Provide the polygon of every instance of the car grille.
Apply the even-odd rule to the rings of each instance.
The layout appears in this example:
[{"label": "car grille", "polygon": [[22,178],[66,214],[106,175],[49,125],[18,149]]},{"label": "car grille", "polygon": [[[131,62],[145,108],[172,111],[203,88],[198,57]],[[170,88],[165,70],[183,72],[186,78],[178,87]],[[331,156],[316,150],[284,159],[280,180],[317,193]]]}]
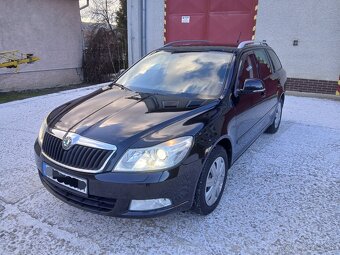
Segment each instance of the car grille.
[{"label": "car grille", "polygon": [[61,188],[42,177],[44,183],[53,191],[54,191],[55,195],[59,196],[65,199],[71,204],[82,207],[83,209],[87,209],[87,210],[105,213],[109,212],[113,210],[116,202],[116,199],[105,198],[96,196],[90,195],[87,197],[80,196],[74,193],[69,192],[66,190]]},{"label": "car grille", "polygon": [[69,150],[64,150],[62,147],[62,140],[46,132],[45,134],[42,147],[43,151],[47,156],[56,161],[64,165],[75,168],[79,169],[90,170],[96,170],[100,169],[108,158],[109,158],[113,151],[94,148],[89,147],[76,144],[72,146]]}]

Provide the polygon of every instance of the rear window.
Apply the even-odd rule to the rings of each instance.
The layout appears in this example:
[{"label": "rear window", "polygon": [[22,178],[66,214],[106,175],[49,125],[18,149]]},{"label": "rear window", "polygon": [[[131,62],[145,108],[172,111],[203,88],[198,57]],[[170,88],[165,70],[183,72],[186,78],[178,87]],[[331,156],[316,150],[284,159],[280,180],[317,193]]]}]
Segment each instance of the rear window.
[{"label": "rear window", "polygon": [[272,50],[268,50],[269,55],[272,60],[274,67],[275,71],[280,70],[282,67],[281,63],[275,52]]}]

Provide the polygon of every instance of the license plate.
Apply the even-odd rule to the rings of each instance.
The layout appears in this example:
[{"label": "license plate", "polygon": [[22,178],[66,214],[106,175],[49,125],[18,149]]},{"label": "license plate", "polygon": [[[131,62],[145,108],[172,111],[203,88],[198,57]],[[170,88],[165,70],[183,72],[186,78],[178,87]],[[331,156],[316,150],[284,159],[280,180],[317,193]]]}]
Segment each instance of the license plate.
[{"label": "license plate", "polygon": [[85,194],[87,194],[88,189],[87,180],[85,179],[73,176],[74,175],[67,174],[58,170],[57,170],[45,163],[43,163],[42,171],[43,175],[50,179],[51,180],[61,185]]}]

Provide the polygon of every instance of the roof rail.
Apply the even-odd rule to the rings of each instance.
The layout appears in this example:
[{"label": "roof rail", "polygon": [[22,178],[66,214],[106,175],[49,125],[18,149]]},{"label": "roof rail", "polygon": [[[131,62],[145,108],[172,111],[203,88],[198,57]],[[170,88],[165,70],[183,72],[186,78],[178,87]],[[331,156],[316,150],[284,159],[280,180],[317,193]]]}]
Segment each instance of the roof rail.
[{"label": "roof rail", "polygon": [[164,45],[163,47],[167,47],[178,44],[183,43],[184,45],[188,45],[196,43],[210,43],[210,41],[206,40],[178,40],[176,41],[170,42]]},{"label": "roof rail", "polygon": [[255,41],[249,40],[251,41],[244,41],[239,44],[237,48],[240,49],[241,49],[249,45],[264,45],[268,46],[268,44],[264,41]]}]

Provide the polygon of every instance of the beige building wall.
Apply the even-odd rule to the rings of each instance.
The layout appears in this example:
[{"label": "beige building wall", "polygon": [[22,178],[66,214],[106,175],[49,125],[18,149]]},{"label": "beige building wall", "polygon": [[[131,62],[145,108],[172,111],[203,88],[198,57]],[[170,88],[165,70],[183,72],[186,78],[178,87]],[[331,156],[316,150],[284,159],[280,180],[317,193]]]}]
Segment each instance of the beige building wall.
[{"label": "beige building wall", "polygon": [[[164,30],[164,0],[145,0],[145,32],[141,29],[143,21],[142,16],[142,1],[132,0],[127,0],[128,29],[128,48],[129,66],[136,62],[145,55],[151,51],[155,49],[163,46],[164,38],[163,32]],[[143,45],[143,31],[144,35],[145,45]]]},{"label": "beige building wall", "polygon": [[[288,77],[295,78],[336,81],[338,80],[340,73],[340,17],[339,13],[340,9],[340,0],[306,0],[302,1],[298,0],[259,0],[256,30],[256,40],[266,40],[269,45],[273,47],[279,56],[287,72]],[[293,46],[293,40],[298,40],[298,46]]]},{"label": "beige building wall", "polygon": [[0,91],[19,90],[52,87],[64,85],[80,83],[82,79],[81,69],[82,61],[82,47],[83,43],[81,29],[81,23],[78,0],[0,0],[0,51],[19,50],[23,53],[33,53],[40,58],[40,61],[30,64],[21,65],[18,72],[14,69],[0,68]]}]

